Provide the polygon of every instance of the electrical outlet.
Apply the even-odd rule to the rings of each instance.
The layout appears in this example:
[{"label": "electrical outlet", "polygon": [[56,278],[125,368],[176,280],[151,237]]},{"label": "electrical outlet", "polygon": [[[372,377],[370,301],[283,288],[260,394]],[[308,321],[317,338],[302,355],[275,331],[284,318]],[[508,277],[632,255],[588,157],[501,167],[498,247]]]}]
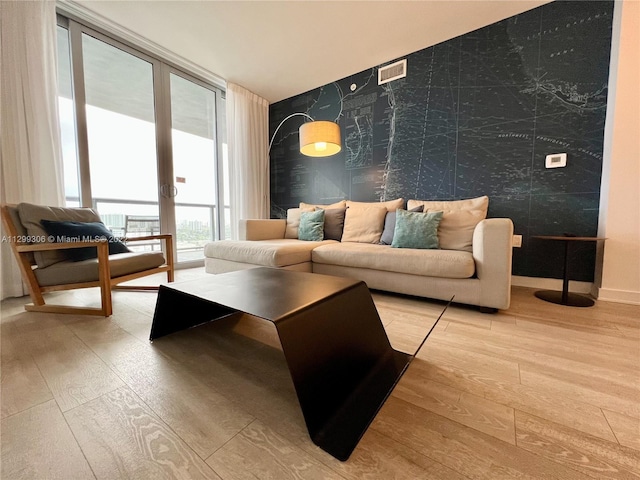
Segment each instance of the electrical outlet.
[{"label": "electrical outlet", "polygon": [[513,239],[512,244],[514,248],[518,248],[522,247],[522,235],[513,235]]}]

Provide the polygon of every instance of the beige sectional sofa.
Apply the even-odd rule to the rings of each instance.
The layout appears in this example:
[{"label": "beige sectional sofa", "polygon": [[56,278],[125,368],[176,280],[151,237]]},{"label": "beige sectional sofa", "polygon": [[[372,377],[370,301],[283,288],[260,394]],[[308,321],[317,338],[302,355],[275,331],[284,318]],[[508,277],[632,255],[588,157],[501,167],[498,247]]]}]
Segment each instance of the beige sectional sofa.
[{"label": "beige sectional sofa", "polygon": [[340,208],[338,204],[320,206],[301,204],[301,208],[289,210],[287,219],[242,220],[240,226],[240,240],[228,240],[210,243],[205,248],[205,267],[207,272],[214,274],[262,266],[356,278],[365,281],[369,288],[436,299],[448,300],[455,295],[454,302],[479,306],[485,309],[508,309],[510,301],[513,224],[509,218],[485,218],[488,205],[487,196],[476,199],[447,202],[429,202],[410,200],[406,206],[410,209],[422,205],[426,212],[439,211],[445,212],[438,228],[439,249],[399,248],[378,243],[384,227],[377,224],[385,215],[374,209],[387,208],[387,216],[405,202],[400,199],[389,203],[371,204],[345,201],[344,230],[341,240],[306,241],[297,239],[297,223],[302,212],[324,207],[327,213]]}]

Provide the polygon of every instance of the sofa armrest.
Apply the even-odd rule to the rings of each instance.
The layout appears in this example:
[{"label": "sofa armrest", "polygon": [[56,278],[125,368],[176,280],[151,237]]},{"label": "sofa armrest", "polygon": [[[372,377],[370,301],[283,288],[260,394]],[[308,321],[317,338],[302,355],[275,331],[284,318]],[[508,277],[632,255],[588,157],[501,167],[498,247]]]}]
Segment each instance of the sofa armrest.
[{"label": "sofa armrest", "polygon": [[239,221],[239,240],[258,240],[283,239],[285,235],[286,221],[285,219],[247,219]]},{"label": "sofa armrest", "polygon": [[513,222],[507,218],[492,218],[483,220],[476,226],[473,236],[473,255],[476,266],[476,273],[481,285],[481,295],[483,306],[490,306],[501,309],[507,309],[510,305],[512,261]]}]

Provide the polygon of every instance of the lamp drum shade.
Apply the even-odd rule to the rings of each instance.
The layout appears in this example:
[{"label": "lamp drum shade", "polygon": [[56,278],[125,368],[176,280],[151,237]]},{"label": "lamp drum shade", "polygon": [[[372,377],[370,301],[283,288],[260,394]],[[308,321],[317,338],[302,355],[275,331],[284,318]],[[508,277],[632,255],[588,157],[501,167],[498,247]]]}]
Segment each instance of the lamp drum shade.
[{"label": "lamp drum shade", "polygon": [[313,121],[302,124],[299,130],[300,148],[301,153],[308,156],[319,157],[331,156],[341,151],[341,139],[340,128],[337,123],[329,121]]}]

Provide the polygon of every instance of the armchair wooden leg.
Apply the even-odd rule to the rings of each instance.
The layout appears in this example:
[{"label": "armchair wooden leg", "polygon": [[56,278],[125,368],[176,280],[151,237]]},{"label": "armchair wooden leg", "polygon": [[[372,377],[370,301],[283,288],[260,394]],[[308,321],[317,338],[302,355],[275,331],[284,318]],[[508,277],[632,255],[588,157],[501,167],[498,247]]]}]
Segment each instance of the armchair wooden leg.
[{"label": "armchair wooden leg", "polygon": [[37,282],[31,269],[31,265],[25,256],[17,255],[18,260],[18,264],[24,279],[27,279],[27,283],[29,291],[30,296],[34,306],[41,306],[45,305],[45,301],[39,286]]},{"label": "armchair wooden leg", "polygon": [[108,317],[112,315],[111,277],[110,275],[109,256],[108,245],[106,242],[98,246],[98,263],[102,310],[104,316]]},{"label": "armchair wooden leg", "polygon": [[166,257],[166,263],[169,268],[167,271],[167,280],[169,283],[174,282],[174,259],[173,240],[172,236],[165,239]]}]

